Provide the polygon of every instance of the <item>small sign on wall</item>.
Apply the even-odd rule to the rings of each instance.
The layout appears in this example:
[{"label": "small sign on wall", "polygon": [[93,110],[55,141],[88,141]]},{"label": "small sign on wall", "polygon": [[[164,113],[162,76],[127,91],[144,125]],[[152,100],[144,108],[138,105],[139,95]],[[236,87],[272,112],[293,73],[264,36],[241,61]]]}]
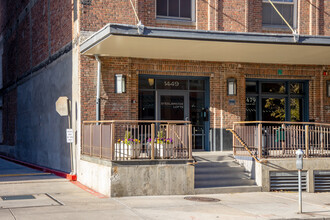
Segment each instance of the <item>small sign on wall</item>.
[{"label": "small sign on wall", "polygon": [[236,100],[232,99],[229,99],[229,105],[235,105],[236,104]]},{"label": "small sign on wall", "polygon": [[66,129],[66,135],[67,143],[73,143],[74,142],[74,138],[73,129]]}]

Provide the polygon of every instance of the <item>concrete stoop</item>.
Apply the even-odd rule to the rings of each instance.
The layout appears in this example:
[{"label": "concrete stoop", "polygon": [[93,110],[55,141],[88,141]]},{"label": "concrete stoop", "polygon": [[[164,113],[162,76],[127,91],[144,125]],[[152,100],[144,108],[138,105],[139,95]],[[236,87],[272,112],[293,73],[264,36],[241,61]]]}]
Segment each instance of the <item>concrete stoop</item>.
[{"label": "concrete stoop", "polygon": [[195,194],[205,194],[228,193],[253,192],[261,192],[261,187],[257,186],[252,178],[250,173],[245,171],[235,160],[231,152],[197,152],[193,154],[193,155],[197,163],[195,166]]}]

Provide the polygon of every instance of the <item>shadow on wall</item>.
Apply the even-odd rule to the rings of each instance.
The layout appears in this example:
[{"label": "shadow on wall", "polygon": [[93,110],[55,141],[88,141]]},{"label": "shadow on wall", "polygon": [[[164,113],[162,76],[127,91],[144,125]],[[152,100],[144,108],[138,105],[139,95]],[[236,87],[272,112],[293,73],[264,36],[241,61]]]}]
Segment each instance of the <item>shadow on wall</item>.
[{"label": "shadow on wall", "polygon": [[36,75],[17,88],[17,144],[15,148],[15,157],[20,160],[47,167],[67,172],[71,171],[70,162],[70,157],[69,144],[66,143],[66,128],[68,128],[68,121],[67,117],[62,117],[56,112],[55,105],[56,100],[61,96],[66,96],[72,101],[72,52],[69,52],[39,71]]}]

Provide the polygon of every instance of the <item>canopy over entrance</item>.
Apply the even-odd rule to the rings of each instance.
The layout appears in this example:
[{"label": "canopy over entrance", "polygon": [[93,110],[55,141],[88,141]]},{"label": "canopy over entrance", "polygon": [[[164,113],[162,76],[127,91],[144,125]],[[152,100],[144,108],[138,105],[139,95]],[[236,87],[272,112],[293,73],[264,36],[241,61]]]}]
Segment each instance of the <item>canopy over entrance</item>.
[{"label": "canopy over entrance", "polygon": [[108,24],[81,44],[80,49],[82,54],[91,55],[161,59],[191,60],[233,62],[262,63],[295,64],[318,65],[330,65],[330,36],[317,36],[282,34],[227,32],[176,29],[149,27],[139,27],[132,25],[112,24]]}]

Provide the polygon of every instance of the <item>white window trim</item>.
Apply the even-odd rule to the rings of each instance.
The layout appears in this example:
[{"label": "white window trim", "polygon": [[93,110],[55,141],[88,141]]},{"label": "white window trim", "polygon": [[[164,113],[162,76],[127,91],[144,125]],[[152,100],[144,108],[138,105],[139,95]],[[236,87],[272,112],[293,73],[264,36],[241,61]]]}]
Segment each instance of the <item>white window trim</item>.
[{"label": "white window trim", "polygon": [[[293,2],[281,2],[274,0],[271,1],[275,4],[285,4],[294,5],[293,18],[293,27],[291,27],[295,30],[297,29],[298,11],[298,0],[293,0]],[[270,4],[268,0],[262,0],[263,3],[267,3]]]},{"label": "white window trim", "polygon": [[[196,21],[195,17],[196,19],[196,0],[191,0],[191,18],[178,17],[174,17],[168,16],[157,15],[157,0],[155,0],[155,16],[157,20],[157,18],[171,20],[189,21],[195,22]],[[169,9],[168,5],[167,8],[168,9]]]}]

